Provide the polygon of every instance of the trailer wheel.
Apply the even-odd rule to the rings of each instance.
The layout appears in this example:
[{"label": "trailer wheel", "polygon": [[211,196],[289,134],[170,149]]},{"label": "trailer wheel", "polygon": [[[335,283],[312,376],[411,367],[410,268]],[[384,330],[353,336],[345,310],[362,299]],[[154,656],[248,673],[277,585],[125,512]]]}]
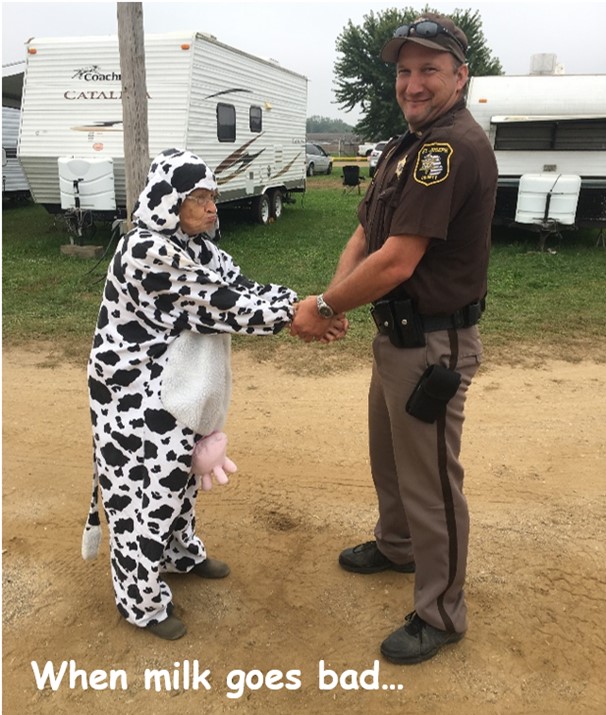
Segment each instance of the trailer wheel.
[{"label": "trailer wheel", "polygon": [[271,215],[270,204],[268,196],[264,193],[256,198],[253,203],[253,212],[256,222],[265,225],[269,223],[270,215]]},{"label": "trailer wheel", "polygon": [[270,209],[271,217],[277,220],[281,217],[283,209],[283,197],[282,193],[280,189],[276,189],[271,193]]}]

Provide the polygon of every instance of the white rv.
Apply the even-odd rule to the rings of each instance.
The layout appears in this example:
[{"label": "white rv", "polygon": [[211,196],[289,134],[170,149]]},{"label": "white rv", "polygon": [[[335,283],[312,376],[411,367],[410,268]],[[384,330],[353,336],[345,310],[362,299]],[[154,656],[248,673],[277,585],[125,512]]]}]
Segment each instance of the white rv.
[{"label": "white rv", "polygon": [[20,116],[19,108],[2,106],[2,192],[3,198],[24,198],[29,196],[29,187],[25,175],[17,157],[17,142],[19,130]]},{"label": "white rv", "polygon": [[606,75],[555,75],[542,75],[473,77],[470,82],[467,103],[468,108],[485,130],[495,150],[499,173],[495,222],[500,223],[535,224],[539,226],[602,227],[606,225]]},{"label": "white rv", "polygon": [[[220,190],[220,203],[251,207],[257,219],[264,223],[280,216],[284,202],[292,201],[291,193],[305,191],[305,146],[308,79],[271,61],[260,59],[218,42],[214,37],[194,32],[145,36],[145,55],[150,159],[170,147],[186,148],[200,155],[215,172]],[[125,211],[125,191],[120,59],[117,36],[32,39],[28,42],[18,153],[35,201],[54,213],[74,205],[74,196],[68,196],[71,184],[83,208],[89,207],[106,219]],[[88,173],[94,178],[90,188],[86,186]]]}]

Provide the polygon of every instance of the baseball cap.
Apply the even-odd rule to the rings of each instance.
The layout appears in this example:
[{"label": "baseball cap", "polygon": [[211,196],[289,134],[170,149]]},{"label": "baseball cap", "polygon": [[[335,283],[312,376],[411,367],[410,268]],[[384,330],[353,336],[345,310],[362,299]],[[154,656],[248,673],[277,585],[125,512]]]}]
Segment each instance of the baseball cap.
[{"label": "baseball cap", "polygon": [[392,39],[385,44],[381,52],[381,59],[386,62],[397,62],[400,50],[404,43],[410,41],[441,52],[449,52],[462,63],[466,62],[465,54],[468,48],[468,41],[464,32],[449,18],[432,13],[428,13],[409,24],[397,28]]}]

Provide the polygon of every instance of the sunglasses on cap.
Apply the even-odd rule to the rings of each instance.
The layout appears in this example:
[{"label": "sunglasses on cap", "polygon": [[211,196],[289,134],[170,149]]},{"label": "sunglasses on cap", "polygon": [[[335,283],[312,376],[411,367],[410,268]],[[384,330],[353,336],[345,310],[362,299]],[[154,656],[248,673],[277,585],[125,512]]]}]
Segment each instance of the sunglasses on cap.
[{"label": "sunglasses on cap", "polygon": [[408,25],[403,25],[396,29],[393,38],[417,37],[422,38],[432,38],[436,37],[440,34],[445,34],[457,43],[465,56],[466,49],[460,40],[448,30],[438,23],[432,20],[424,20]]}]

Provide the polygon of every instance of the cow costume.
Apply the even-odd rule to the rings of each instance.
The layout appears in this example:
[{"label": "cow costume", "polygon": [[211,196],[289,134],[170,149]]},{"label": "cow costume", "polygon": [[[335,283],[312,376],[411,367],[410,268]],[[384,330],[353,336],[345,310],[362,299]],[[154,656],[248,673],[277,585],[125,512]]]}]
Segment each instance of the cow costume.
[{"label": "cow costume", "polygon": [[243,276],[231,257],[212,243],[208,234],[189,236],[180,228],[179,213],[183,199],[195,189],[217,190],[214,175],[202,160],[188,151],[172,149],[161,153],[152,163],[146,184],[134,212],[135,227],[120,240],[108,272],[88,366],[88,379],[94,450],[93,496],[83,539],[83,557],[95,558],[100,536],[98,493],[99,485],[110,534],[110,561],[117,608],[130,623],[140,627],[161,623],[171,611],[171,591],[160,575],[166,572],[188,572],[207,558],[203,542],[195,533],[195,501],[201,479],[191,472],[192,453],[197,440],[222,426],[229,397],[229,343],[231,334],[262,335],[277,333],[292,320],[296,294],[285,286],[259,284]]}]

